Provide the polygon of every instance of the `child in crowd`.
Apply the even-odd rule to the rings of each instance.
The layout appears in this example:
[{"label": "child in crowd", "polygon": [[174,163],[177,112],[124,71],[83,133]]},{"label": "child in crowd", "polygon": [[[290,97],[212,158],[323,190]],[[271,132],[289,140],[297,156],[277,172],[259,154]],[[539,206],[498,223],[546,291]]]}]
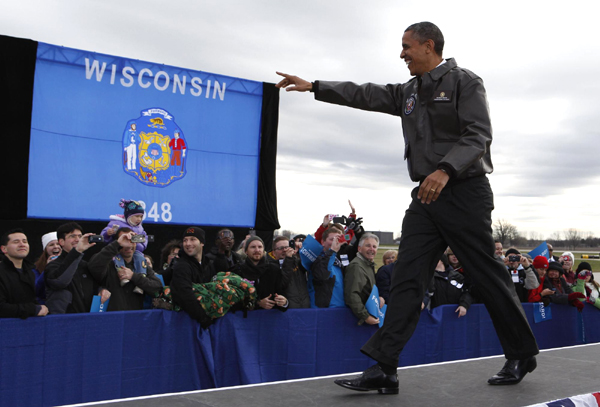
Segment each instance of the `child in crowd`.
[{"label": "child in crowd", "polygon": [[141,242],[137,242],[136,246],[136,250],[143,253],[147,246],[147,235],[143,228],[142,223],[144,213],[144,209],[138,201],[121,199],[119,204],[124,210],[124,215],[110,215],[108,225],[102,230],[101,235],[103,236],[106,243],[112,242],[118,229],[122,227],[129,227],[137,235],[142,235],[145,239]]}]

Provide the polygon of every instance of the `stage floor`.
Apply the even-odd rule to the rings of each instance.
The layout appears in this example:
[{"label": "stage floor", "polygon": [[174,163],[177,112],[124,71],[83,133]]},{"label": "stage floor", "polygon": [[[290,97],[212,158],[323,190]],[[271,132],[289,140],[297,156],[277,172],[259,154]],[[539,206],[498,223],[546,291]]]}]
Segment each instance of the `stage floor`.
[{"label": "stage floor", "polygon": [[400,395],[381,395],[376,392],[354,392],[333,384],[334,378],[349,377],[355,374],[333,376],[199,391],[81,404],[76,406],[106,405],[124,407],[221,407],[242,406],[246,407],[309,406],[341,407],[364,406],[382,407],[387,406],[497,406],[502,407],[525,406],[587,393],[600,391],[600,343],[541,351],[537,358],[538,367],[519,384],[512,386],[489,386],[486,380],[500,370],[504,363],[504,358],[499,356],[402,368],[398,370],[400,385]]}]

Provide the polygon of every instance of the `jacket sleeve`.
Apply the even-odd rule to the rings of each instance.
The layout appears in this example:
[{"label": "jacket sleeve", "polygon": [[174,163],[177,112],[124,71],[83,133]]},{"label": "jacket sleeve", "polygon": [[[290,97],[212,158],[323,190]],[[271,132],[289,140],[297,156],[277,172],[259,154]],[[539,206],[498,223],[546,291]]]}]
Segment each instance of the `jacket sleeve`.
[{"label": "jacket sleeve", "polygon": [[468,290],[464,290],[459,299],[459,306],[463,306],[467,311],[469,309],[473,301],[472,295],[471,294]]},{"label": "jacket sleeve", "polygon": [[362,325],[368,317],[369,315],[362,301],[360,294],[368,283],[366,276],[365,276],[359,263],[355,262],[351,262],[346,269],[346,274],[344,280],[344,297],[346,305],[351,309],[354,314],[358,319],[358,325]]},{"label": "jacket sleeve", "polygon": [[541,284],[540,286],[536,288],[529,291],[528,296],[528,302],[532,303],[533,302],[540,302],[542,301],[541,292],[544,288]]},{"label": "jacket sleeve", "polygon": [[16,304],[7,302],[8,298],[7,294],[11,288],[5,286],[1,280],[0,282],[0,318],[18,318],[25,319],[32,316],[36,316],[38,311],[37,310],[38,305],[34,302],[28,303],[22,303]]},{"label": "jacket sleeve", "polygon": [[283,292],[286,292],[292,280],[294,275],[299,272],[298,267],[294,258],[286,256],[282,265],[281,271],[282,277],[282,286]]},{"label": "jacket sleeve", "polygon": [[178,261],[173,267],[173,276],[171,282],[171,288],[174,301],[193,318],[200,321],[206,318],[206,313],[200,304],[196,299],[193,289],[192,277],[193,271],[192,267],[184,261]]},{"label": "jacket sleeve", "polygon": [[540,282],[538,279],[537,275],[532,266],[530,266],[524,269],[526,277],[525,278],[524,285],[525,289],[530,290],[532,290],[538,288],[540,284]]},{"label": "jacket sleeve", "polygon": [[360,85],[350,82],[340,82],[318,81],[317,88],[315,92],[315,99],[321,101],[356,108],[363,110],[380,112],[400,116],[401,111],[402,91],[400,84],[395,84],[381,85],[370,83]]},{"label": "jacket sleeve", "polygon": [[114,234],[112,235],[108,235],[107,231],[110,229],[112,229],[114,224],[111,220],[106,227],[102,230],[100,234],[103,236],[105,244],[106,243],[110,243],[114,240],[115,236]]},{"label": "jacket sleeve", "polygon": [[330,272],[328,266],[331,256],[336,254],[331,249],[323,255],[318,256],[316,260],[312,263],[311,269],[314,281],[319,282],[327,281],[330,277]]},{"label": "jacket sleeve", "polygon": [[440,164],[444,163],[450,166],[455,170],[457,175],[459,175],[476,162],[489,150],[492,140],[491,122],[485,89],[481,78],[472,78],[465,86],[461,88],[458,101],[458,113],[460,132],[460,138],[440,162]]},{"label": "jacket sleeve", "polygon": [[83,253],[79,253],[74,247],[68,254],[63,262],[59,264],[56,262],[50,262],[47,266],[45,273],[45,281],[47,286],[52,289],[57,290],[65,289],[70,283],[83,257]]},{"label": "jacket sleeve", "polygon": [[104,247],[101,251],[92,257],[88,264],[89,271],[96,281],[103,282],[106,280],[107,273],[108,269],[107,265],[112,261],[112,258],[118,254],[120,246],[118,242],[119,241],[115,241]]},{"label": "jacket sleeve", "polygon": [[157,292],[162,288],[162,284],[151,267],[147,267],[146,274],[138,273],[134,273],[131,280],[136,286],[141,288],[145,293],[151,295]]}]

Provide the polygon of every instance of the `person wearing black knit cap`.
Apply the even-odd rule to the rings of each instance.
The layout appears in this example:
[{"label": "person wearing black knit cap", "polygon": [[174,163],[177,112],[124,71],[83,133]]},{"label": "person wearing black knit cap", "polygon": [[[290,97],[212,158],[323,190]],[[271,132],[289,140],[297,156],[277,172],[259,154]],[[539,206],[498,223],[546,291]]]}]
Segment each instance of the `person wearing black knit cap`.
[{"label": "person wearing black knit cap", "polygon": [[179,259],[173,266],[173,275],[170,288],[174,302],[190,315],[190,317],[198,321],[205,330],[212,323],[212,319],[208,316],[193,292],[193,284],[200,284],[210,282],[212,278],[216,273],[212,263],[203,254],[203,249],[205,242],[205,233],[203,229],[193,226],[189,226],[185,231],[183,235],[182,250],[178,252]]},{"label": "person wearing black knit cap", "polygon": [[552,295],[542,297],[543,301],[545,299],[551,303],[574,306],[581,312],[584,306],[582,302],[577,299],[581,298],[585,299],[585,295],[578,292],[574,292],[566,281],[563,276],[564,272],[559,262],[550,262],[548,269],[547,276],[544,281],[544,288],[548,288],[554,292]]}]

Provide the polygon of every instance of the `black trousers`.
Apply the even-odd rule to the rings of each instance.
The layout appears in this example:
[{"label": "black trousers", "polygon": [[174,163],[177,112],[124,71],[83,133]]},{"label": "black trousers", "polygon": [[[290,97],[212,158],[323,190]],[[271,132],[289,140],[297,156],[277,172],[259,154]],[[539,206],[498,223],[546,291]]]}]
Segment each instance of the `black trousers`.
[{"label": "black trousers", "polygon": [[494,257],[495,247],[492,232],[491,212],[493,208],[493,194],[487,177],[481,176],[450,183],[443,189],[438,199],[430,204],[422,204],[417,198],[418,187],[412,191],[412,201],[404,217],[397,262],[393,272],[387,311],[384,324],[362,348],[362,352],[377,361],[389,365],[397,366],[400,353],[414,332],[420,316],[423,297],[438,261],[446,248],[450,246],[478,290],[490,315],[507,359],[524,359],[540,352],[506,267]]}]

